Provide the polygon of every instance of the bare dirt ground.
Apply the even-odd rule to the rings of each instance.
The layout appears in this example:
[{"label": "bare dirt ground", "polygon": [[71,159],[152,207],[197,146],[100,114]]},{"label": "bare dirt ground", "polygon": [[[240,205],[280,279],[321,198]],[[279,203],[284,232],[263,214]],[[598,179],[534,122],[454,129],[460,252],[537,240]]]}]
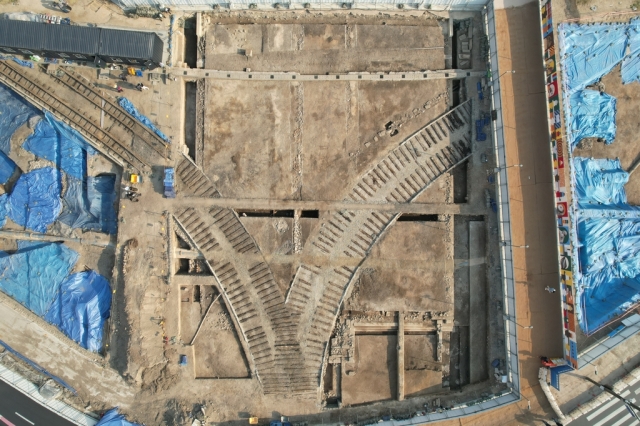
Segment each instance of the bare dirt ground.
[{"label": "bare dirt ground", "polygon": [[[390,410],[406,414],[500,389],[493,381],[483,379],[476,385],[458,381],[456,370],[469,370],[470,358],[459,356],[461,343],[469,345],[470,335],[458,332],[475,318],[468,301],[459,303],[467,318],[454,309],[458,288],[454,283],[454,270],[463,270],[469,281],[484,289],[480,300],[500,298],[486,283],[496,286],[495,258],[487,258],[486,280],[470,278],[469,254],[457,256],[453,246],[468,246],[470,238],[456,235],[456,216],[443,213],[459,206],[470,216],[486,221],[487,247],[497,244],[489,229],[497,219],[485,202],[485,189],[492,187],[486,177],[493,164],[488,142],[474,142],[474,123],[490,106],[475,100],[476,79],[463,82],[456,91],[451,80],[388,82],[275,82],[205,80],[198,105],[203,105],[203,129],[195,128],[194,107],[185,105],[185,82],[163,79],[146,94],[125,86],[125,96],[172,138],[170,166],[177,166],[187,151],[225,202],[269,201],[273,209],[213,210],[216,200],[190,197],[189,175],[179,179],[177,200],[162,198],[162,165],[158,164],[139,186],[144,194],[141,203],[119,202],[119,232],[113,247],[101,252],[83,247],[83,264],[103,271],[112,281],[114,300],[108,331],[105,363],[123,377],[135,398],[121,408],[133,419],[151,425],[183,425],[204,406],[208,422],[243,425],[250,414],[266,420],[280,413],[313,423],[387,415]],[[447,23],[430,15],[357,13],[258,13],[236,12],[206,15],[205,64],[208,68],[314,72],[444,70],[451,46]],[[431,212],[399,221],[381,208],[410,200]],[[487,374],[492,357],[505,351],[496,338],[493,347],[478,346],[485,354],[477,367]],[[321,210],[304,212],[302,206],[278,215],[283,202],[323,201]],[[108,95],[112,94],[93,68],[79,68],[80,72]],[[196,140],[198,131],[203,135],[202,149],[186,149],[184,137]],[[176,47],[176,63],[184,62],[193,45]],[[106,18],[100,21],[116,25],[129,23],[115,12]],[[322,411],[327,408],[368,403],[387,402],[359,408]],[[95,160],[91,170],[114,170],[107,161]],[[476,324],[486,334],[490,321],[485,311]],[[234,245],[238,235],[248,235],[254,246]],[[106,406],[100,396],[84,393],[85,401]],[[192,207],[203,220],[202,224],[181,213]],[[481,20],[474,17],[475,35],[480,36]],[[94,107],[88,114],[95,118],[100,110]],[[60,95],[75,102],[74,93]],[[408,400],[395,401],[401,392]],[[186,355],[187,365],[178,363]]]}]

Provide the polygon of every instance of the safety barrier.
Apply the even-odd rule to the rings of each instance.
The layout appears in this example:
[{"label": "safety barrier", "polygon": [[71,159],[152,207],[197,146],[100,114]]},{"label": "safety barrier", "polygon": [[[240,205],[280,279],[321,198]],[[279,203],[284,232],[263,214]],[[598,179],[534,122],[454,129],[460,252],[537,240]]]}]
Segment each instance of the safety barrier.
[{"label": "safety barrier", "polygon": [[56,413],[70,422],[79,426],[93,426],[97,424],[98,420],[93,418],[62,402],[56,399],[45,399],[39,392],[39,388],[21,375],[0,364],[0,379],[22,393],[29,397],[36,402]]},{"label": "safety barrier", "polygon": [[[492,128],[495,157],[497,167],[496,180],[499,229],[499,240],[506,242],[512,242],[512,236],[507,169],[501,94],[494,10],[492,2],[484,11],[486,29],[489,45],[489,64],[492,77],[496,76],[491,82],[490,86],[492,108],[495,120],[492,120]],[[509,386],[520,399],[520,379],[517,335],[514,270],[512,244],[500,244],[500,254],[503,288],[503,300],[507,373]]]}]

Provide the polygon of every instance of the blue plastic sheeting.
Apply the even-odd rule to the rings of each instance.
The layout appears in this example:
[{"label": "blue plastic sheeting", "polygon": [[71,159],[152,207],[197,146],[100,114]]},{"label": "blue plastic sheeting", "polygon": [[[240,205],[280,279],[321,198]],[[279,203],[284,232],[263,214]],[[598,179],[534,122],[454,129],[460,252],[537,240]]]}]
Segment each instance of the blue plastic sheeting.
[{"label": "blue plastic sheeting", "polygon": [[4,152],[0,151],[0,184],[5,184],[12,175],[15,170],[16,165]]},{"label": "blue plastic sheeting", "polygon": [[38,111],[16,94],[5,86],[0,83],[0,150],[6,154],[10,153],[10,140],[15,130],[21,126],[32,116],[36,115]]},{"label": "blue plastic sheeting", "polygon": [[589,24],[562,24],[558,27],[563,48],[562,52],[564,76],[564,81],[570,94],[582,89],[589,85],[594,83],[613,69],[625,56],[627,44],[627,24],[617,24],[591,23]]},{"label": "blue plastic sheeting", "polygon": [[14,57],[12,60],[22,66],[30,68],[33,68],[33,63],[29,61],[22,60]]},{"label": "blue plastic sheeting", "polygon": [[624,185],[630,176],[621,167],[619,160],[593,159],[576,157],[573,161],[575,183],[574,194],[577,199],[577,227],[579,271],[576,282],[576,294],[579,302],[577,311],[580,325],[586,333],[590,334],[626,311],[635,303],[640,300],[640,208],[628,205]]},{"label": "blue plastic sheeting", "polygon": [[170,139],[153,124],[146,116],[142,115],[130,101],[124,97],[120,97],[118,100],[119,105],[124,109],[136,119],[155,133],[162,139],[166,142],[170,144]]},{"label": "blue plastic sheeting", "polygon": [[124,415],[119,414],[117,407],[105,413],[101,420],[95,426],[140,426],[139,424],[133,423],[126,421]]},{"label": "blue plastic sheeting", "polygon": [[88,154],[93,155],[97,154],[97,152],[84,138],[80,133],[65,123],[55,119],[52,114],[45,110],[44,114],[47,121],[50,125],[54,127],[61,137],[65,138],[75,143],[84,149]]},{"label": "blue plastic sheeting", "polygon": [[6,223],[6,219],[8,211],[8,197],[9,195],[5,193],[5,194],[0,195],[0,228],[4,227]]},{"label": "blue plastic sheeting", "polygon": [[93,271],[86,271],[71,275],[61,284],[57,294],[44,319],[57,326],[70,338],[80,344],[84,348],[97,353],[102,348],[103,330],[104,321],[108,318],[111,304],[111,291],[108,281],[102,276]]},{"label": "blue plastic sheeting", "polygon": [[636,81],[640,81],[640,19],[636,18],[629,22],[628,29],[628,41],[630,54],[625,57],[621,66],[621,74],[623,83],[626,84]]},{"label": "blue plastic sheeting", "polygon": [[615,122],[616,110],[616,98],[607,94],[592,90],[583,90],[572,94],[569,101],[570,105],[568,117],[569,125],[569,139],[572,150],[583,138],[592,137],[596,137],[604,139],[606,144],[610,144],[614,140],[616,133],[616,126]]},{"label": "blue plastic sheeting", "polygon": [[23,148],[41,158],[47,159],[55,164],[57,168],[62,170],[71,176],[77,179],[82,179],[86,174],[86,151],[79,145],[58,132],[47,120],[41,120],[36,126],[33,134],[27,138],[23,145]]},{"label": "blue plastic sheeting", "polygon": [[0,290],[7,294],[39,316],[44,316],[48,310],[60,285],[65,279],[75,264],[78,258],[78,254],[62,244],[37,242],[29,244],[19,241],[17,250],[13,255],[5,252],[0,252]]},{"label": "blue plastic sheeting", "polygon": [[116,175],[102,175],[87,178],[83,181],[71,178],[67,179],[67,188],[62,201],[63,205],[59,220],[73,228],[80,228],[84,230],[90,230],[113,234],[117,233],[117,217],[114,204],[117,200],[115,190]]},{"label": "blue plastic sheeting", "polygon": [[589,207],[592,205],[607,205],[626,204],[627,200],[624,185],[628,182],[629,174],[622,169],[619,160],[599,159],[595,159],[576,157],[573,163],[573,170],[576,182],[575,189],[576,194],[581,207]]},{"label": "blue plastic sheeting", "polygon": [[60,198],[61,185],[60,172],[51,167],[46,167],[21,175],[8,199],[8,215],[15,223],[38,232],[45,232],[49,224],[53,223],[61,211],[62,204]]}]

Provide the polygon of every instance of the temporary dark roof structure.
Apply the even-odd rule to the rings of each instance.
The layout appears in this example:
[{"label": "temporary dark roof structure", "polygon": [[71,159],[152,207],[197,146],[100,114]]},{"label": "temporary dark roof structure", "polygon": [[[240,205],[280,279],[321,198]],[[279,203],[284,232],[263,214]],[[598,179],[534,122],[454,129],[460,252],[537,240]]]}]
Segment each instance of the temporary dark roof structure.
[{"label": "temporary dark roof structure", "polygon": [[47,35],[44,41],[43,50],[63,52],[67,51],[75,53],[79,53],[91,55],[95,55],[99,50],[100,42],[100,29],[92,27],[62,25],[42,24],[45,25]]},{"label": "temporary dark roof structure", "polygon": [[163,43],[156,33],[91,27],[50,24],[13,20],[6,20],[0,19],[0,46],[15,48],[30,49],[40,51],[53,51],[67,53],[78,53],[90,55],[100,55],[136,59],[158,63],[162,62]]},{"label": "temporary dark roof structure", "polygon": [[46,37],[46,25],[32,22],[9,20],[0,20],[0,45],[2,46],[29,49],[41,50],[43,41]]},{"label": "temporary dark roof structure", "polygon": [[163,43],[155,33],[127,31],[108,29],[101,29],[101,42],[99,54],[109,56],[118,56],[132,58],[157,59],[159,63],[162,58]]}]

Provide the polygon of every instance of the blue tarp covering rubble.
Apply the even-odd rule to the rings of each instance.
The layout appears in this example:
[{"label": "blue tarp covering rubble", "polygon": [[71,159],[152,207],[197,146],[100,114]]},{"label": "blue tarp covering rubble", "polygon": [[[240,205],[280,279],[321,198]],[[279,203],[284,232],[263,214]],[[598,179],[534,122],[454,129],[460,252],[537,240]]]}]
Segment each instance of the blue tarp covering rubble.
[{"label": "blue tarp covering rubble", "polygon": [[628,27],[628,36],[629,54],[624,59],[621,66],[621,74],[623,83],[626,84],[636,81],[640,81],[640,19],[637,18],[630,21]]},{"label": "blue tarp covering rubble", "polygon": [[169,138],[153,124],[149,118],[141,114],[131,102],[127,99],[121,96],[118,100],[119,105],[135,118],[137,120],[150,129],[166,142],[169,143],[171,142]]},{"label": "blue tarp covering rubble", "polygon": [[73,250],[60,243],[18,241],[18,250],[11,254],[0,251],[0,290],[7,294],[32,311],[60,329],[64,333],[83,347],[92,351],[97,351],[101,348],[104,322],[109,316],[111,293],[108,281],[94,271],[86,271],[69,275],[78,259],[78,254]]},{"label": "blue tarp covering rubble", "polygon": [[619,160],[595,159],[576,157],[573,161],[574,167],[575,189],[574,194],[577,198],[578,209],[576,213],[577,225],[579,271],[576,289],[576,295],[579,301],[578,315],[581,327],[588,335],[626,311],[634,304],[640,300],[640,207],[628,205],[624,188],[629,176],[621,167]]},{"label": "blue tarp covering rubble", "polygon": [[[578,269],[575,274],[578,320],[583,331],[589,335],[626,311],[640,300],[640,207],[628,205],[624,186],[628,180],[628,173],[621,168],[619,160],[593,159],[575,157],[571,159],[572,181],[574,192],[574,222],[576,230],[575,242]],[[616,134],[616,99],[608,94],[587,89],[620,64],[622,81],[626,84],[640,80],[640,19],[636,18],[627,24],[613,23],[563,24],[559,26],[561,52],[564,76],[563,90],[567,123],[568,148],[572,151],[582,139],[588,137],[601,138],[608,144],[614,141]]]},{"label": "blue tarp covering rubble", "polygon": [[590,137],[603,138],[606,144],[612,143],[615,138],[616,132],[615,115],[616,117],[616,98],[610,95],[596,91],[587,89],[578,91],[572,94],[569,99],[570,107],[568,111],[568,133],[570,138],[571,148],[573,148],[584,138]]},{"label": "blue tarp covering rubble", "polygon": [[58,169],[62,170],[68,175],[81,180],[86,174],[86,149],[81,145],[57,131],[55,127],[51,125],[52,117],[47,113],[47,119],[39,121],[35,127],[33,134],[29,136],[23,144],[23,148],[39,157],[46,159],[54,163]]},{"label": "blue tarp covering rubble", "polygon": [[10,255],[5,252],[0,252],[0,289],[39,316],[45,316],[57,289],[67,276],[75,264],[78,258],[77,253],[62,244],[48,243],[29,243],[18,241],[18,251]]},{"label": "blue tarp covering rubble", "polygon": [[624,57],[626,52],[628,36],[627,35],[628,25],[617,23],[613,24],[595,23],[588,24],[562,24],[558,27],[562,44],[562,55],[565,84],[570,94],[589,86],[611,71]]},{"label": "blue tarp covering rubble", "polygon": [[16,168],[16,164],[4,152],[0,151],[0,184],[4,185],[9,179],[13,174]]},{"label": "blue tarp covering rubble", "polygon": [[100,350],[102,343],[104,321],[109,315],[111,300],[111,292],[108,281],[100,275],[93,271],[86,271],[71,275],[62,283],[45,317],[47,321],[58,326],[66,335],[86,348],[95,352]]},{"label": "blue tarp covering rubble", "polygon": [[139,424],[126,421],[124,415],[118,413],[118,409],[115,408],[110,410],[106,413],[104,415],[96,425],[97,426],[140,426]]},{"label": "blue tarp covering rubble", "polygon": [[63,207],[58,220],[72,227],[112,234],[117,233],[117,216],[113,205],[117,201],[115,191],[116,175],[109,174],[92,177],[88,177],[84,180],[68,179],[66,191],[62,201]]},{"label": "blue tarp covering rubble", "polygon": [[[18,224],[35,231],[42,232],[57,219],[73,228],[98,231],[113,234],[117,233],[115,181],[115,175],[108,175],[92,177],[87,177],[87,156],[97,154],[79,133],[66,124],[55,119],[49,112],[45,111],[44,116],[35,126],[34,131],[23,144],[23,148],[39,157],[53,162],[58,170],[47,167],[21,175],[16,183],[11,194],[0,196],[0,227],[5,225],[7,216]],[[0,85],[0,183],[4,184],[15,171],[16,165],[7,155],[10,148],[9,141],[15,130],[38,112],[4,86]],[[60,171],[64,172],[67,179],[66,191],[61,201],[60,197],[63,177]]]},{"label": "blue tarp covering rubble", "polygon": [[15,130],[24,124],[29,118],[38,114],[38,111],[16,94],[0,83],[0,150],[6,154],[10,153],[10,140]]},{"label": "blue tarp covering rubble", "polygon": [[38,232],[45,232],[48,226],[55,221],[61,210],[62,204],[59,196],[61,191],[60,172],[52,167],[45,167],[20,175],[12,191],[7,198],[8,202],[6,206],[8,216],[17,224]]}]

